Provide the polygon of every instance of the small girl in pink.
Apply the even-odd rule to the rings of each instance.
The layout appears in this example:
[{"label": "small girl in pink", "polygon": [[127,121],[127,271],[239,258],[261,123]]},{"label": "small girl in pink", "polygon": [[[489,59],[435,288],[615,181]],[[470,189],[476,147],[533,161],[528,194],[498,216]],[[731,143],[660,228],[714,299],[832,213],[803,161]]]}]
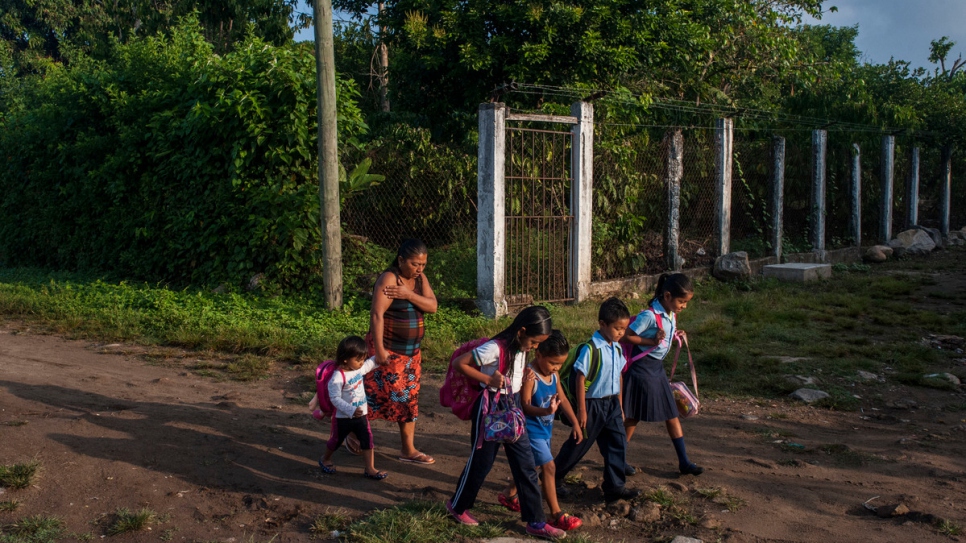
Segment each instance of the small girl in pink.
[{"label": "small girl in pink", "polygon": [[329,398],[336,410],[332,419],[331,436],[326,445],[326,452],[318,463],[323,473],[330,474],[336,473],[336,469],[331,460],[333,454],[351,432],[360,440],[362,454],[366,463],[364,476],[378,481],[387,478],[387,473],[376,469],[374,463],[373,439],[367,415],[368,409],[363,381],[364,375],[377,367],[374,357],[366,359],[366,345],[363,338],[356,336],[349,336],[342,340],[337,348],[336,361],[338,368],[333,374],[327,385]]}]

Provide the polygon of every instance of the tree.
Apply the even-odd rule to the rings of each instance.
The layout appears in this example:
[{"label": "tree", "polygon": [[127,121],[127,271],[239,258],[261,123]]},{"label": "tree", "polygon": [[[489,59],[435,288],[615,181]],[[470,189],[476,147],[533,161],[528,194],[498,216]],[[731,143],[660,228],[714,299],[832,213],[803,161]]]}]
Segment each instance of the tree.
[{"label": "tree", "polygon": [[937,76],[940,74],[950,80],[966,63],[963,59],[961,54],[953,63],[948,72],[946,66],[946,60],[951,49],[955,46],[955,42],[950,41],[948,37],[944,36],[938,40],[931,41],[930,46],[930,55],[928,61],[940,64],[941,72],[937,72]]},{"label": "tree", "polygon": [[[389,90],[396,109],[421,113],[436,127],[461,130],[472,124],[477,104],[488,99],[493,88],[513,80],[544,85],[595,88],[628,88],[635,92],[671,96],[692,101],[730,103],[741,97],[752,96],[797,65],[799,48],[792,26],[805,14],[819,15],[820,0],[760,0],[737,2],[730,0],[520,0],[496,3],[483,0],[441,0],[430,3],[412,0],[386,2],[380,21],[382,34],[390,49],[389,69],[395,82]],[[549,94],[528,99],[531,105],[555,98]],[[346,1],[344,9],[355,3],[356,13],[367,3]]]},{"label": "tree", "polygon": [[221,52],[227,51],[251,29],[255,35],[275,45],[280,45],[292,39],[294,27],[304,27],[307,22],[305,17],[294,12],[297,0],[119,0],[108,2],[96,0],[0,0],[0,38],[12,52],[18,75],[43,71],[49,62],[67,63],[72,55],[89,54],[102,59],[109,53],[112,39],[125,44],[136,36],[152,36],[171,28],[178,19],[196,12],[205,36]]}]

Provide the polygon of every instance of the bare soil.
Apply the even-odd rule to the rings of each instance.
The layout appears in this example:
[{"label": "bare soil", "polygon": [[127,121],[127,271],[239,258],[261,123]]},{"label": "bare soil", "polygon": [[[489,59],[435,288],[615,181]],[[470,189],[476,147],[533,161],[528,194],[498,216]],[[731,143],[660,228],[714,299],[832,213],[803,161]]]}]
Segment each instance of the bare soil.
[{"label": "bare soil", "polygon": [[[42,468],[33,488],[3,491],[0,501],[19,500],[19,510],[0,513],[0,526],[29,515],[46,514],[62,518],[71,532],[102,538],[117,508],[151,508],[162,517],[150,530],[110,537],[113,541],[303,542],[314,539],[309,527],[317,515],[340,511],[355,517],[411,499],[446,500],[468,455],[468,426],[437,405],[439,377],[425,376],[416,444],[438,460],[432,467],[398,463],[396,425],[374,422],[378,468],[391,472],[381,483],[362,478],[362,459],[337,452],[337,475],[321,475],[316,463],[329,430],[311,418],[297,400],[306,387],[302,372],[284,369],[269,379],[250,384],[197,375],[198,353],[129,345],[107,345],[43,335],[18,322],[0,323],[0,465],[35,460]],[[732,542],[959,541],[954,529],[966,527],[966,396],[965,392],[858,382],[854,393],[864,399],[858,412],[836,412],[783,400],[705,399],[699,416],[684,422],[689,454],[708,470],[700,477],[677,475],[674,452],[661,424],[641,425],[628,451],[628,460],[641,471],[627,483],[648,492],[663,486],[678,505],[666,508],[659,522],[637,522],[600,511],[601,456],[594,450],[585,460],[564,507],[584,517],[606,513],[600,525],[579,531],[594,540],[666,540],[677,535]],[[480,518],[504,521],[509,535],[523,536],[523,523],[493,505],[510,472],[501,456],[479,497]],[[882,519],[865,507],[888,506],[902,502],[910,513]],[[964,289],[964,274],[960,272],[939,280],[954,289]],[[560,444],[566,430],[558,426],[555,442]],[[949,304],[924,295],[922,303]],[[719,496],[698,490],[721,488]]]}]

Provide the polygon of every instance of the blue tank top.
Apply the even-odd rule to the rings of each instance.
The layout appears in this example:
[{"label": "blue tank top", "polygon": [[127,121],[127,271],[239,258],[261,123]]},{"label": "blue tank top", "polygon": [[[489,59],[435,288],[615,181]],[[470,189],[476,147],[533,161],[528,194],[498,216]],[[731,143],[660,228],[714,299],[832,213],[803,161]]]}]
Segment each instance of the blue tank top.
[{"label": "blue tank top", "polygon": [[[552,374],[550,384],[546,384],[539,375],[534,370],[535,376],[535,386],[531,400],[531,405],[538,407],[549,407],[553,395],[557,393],[557,374]],[[537,417],[532,417],[528,415],[526,418],[527,430],[528,434],[531,439],[541,439],[545,440],[551,438],[554,415],[550,415]]]}]

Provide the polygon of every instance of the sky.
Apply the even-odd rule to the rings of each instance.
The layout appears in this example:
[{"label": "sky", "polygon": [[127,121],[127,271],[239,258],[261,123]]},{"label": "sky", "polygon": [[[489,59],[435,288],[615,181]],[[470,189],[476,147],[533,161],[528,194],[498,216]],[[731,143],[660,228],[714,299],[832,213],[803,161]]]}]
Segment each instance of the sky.
[{"label": "sky", "polygon": [[[891,58],[909,61],[913,67],[934,67],[928,61],[930,41],[946,35],[957,44],[950,53],[951,60],[966,52],[966,0],[829,0],[824,3],[826,13],[819,22],[809,17],[808,23],[829,24],[837,26],[852,26],[858,24],[859,32],[856,43],[863,56],[863,60],[874,63],[886,63]],[[300,40],[313,40],[312,29],[305,29],[296,36]],[[304,1],[300,1],[298,11],[311,12]],[[832,13],[827,10],[835,5],[839,11]],[[346,16],[336,13],[337,18]]]},{"label": "sky", "polygon": [[839,9],[836,13],[827,12],[820,21],[809,21],[814,23],[838,26],[851,26],[858,24],[859,32],[855,42],[865,61],[879,64],[888,62],[890,58],[909,61],[913,67],[925,67],[931,70],[934,65],[928,62],[930,41],[946,35],[957,44],[949,54],[953,60],[966,50],[966,0],[831,0],[823,3],[827,11],[830,6],[835,6]]}]

